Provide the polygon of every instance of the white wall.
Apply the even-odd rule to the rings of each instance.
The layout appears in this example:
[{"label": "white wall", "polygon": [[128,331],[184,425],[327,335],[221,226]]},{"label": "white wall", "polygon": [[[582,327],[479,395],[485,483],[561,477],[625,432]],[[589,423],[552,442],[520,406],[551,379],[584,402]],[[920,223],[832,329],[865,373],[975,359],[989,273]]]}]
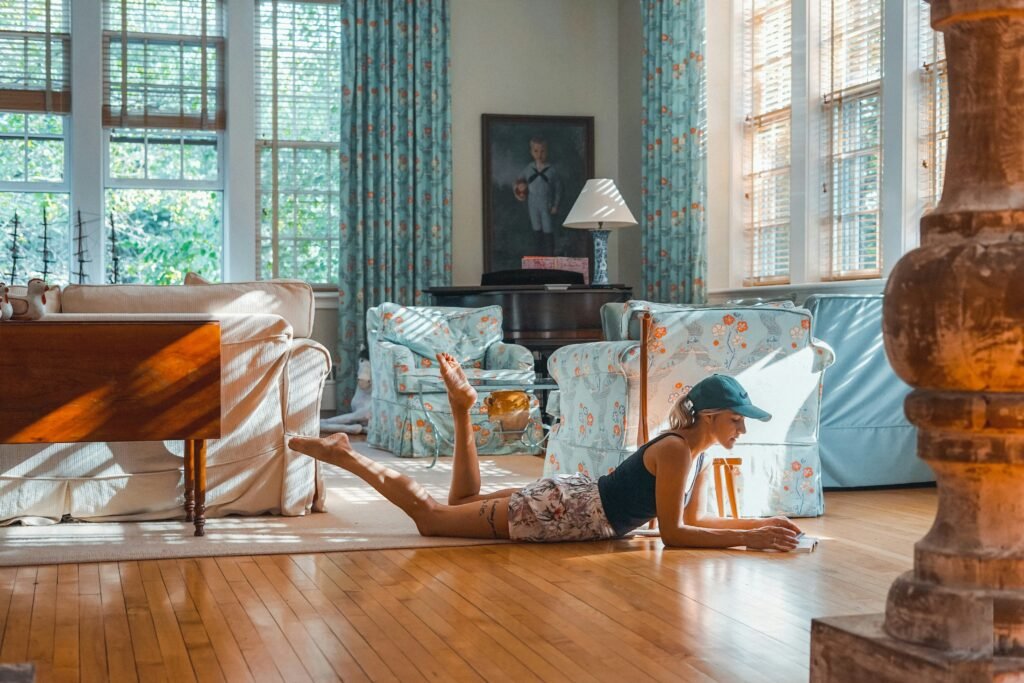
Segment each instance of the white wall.
[{"label": "white wall", "polygon": [[[608,0],[451,0],[451,65],[453,169],[453,285],[476,285],[483,270],[481,114],[581,115],[595,117],[595,172],[598,177],[618,178],[620,171],[619,1]],[[631,278],[640,267],[620,267],[621,232],[639,240],[637,229],[613,231],[609,251],[609,279],[620,283],[628,273]],[[639,208],[639,175],[635,193],[619,185],[628,205]]]}]

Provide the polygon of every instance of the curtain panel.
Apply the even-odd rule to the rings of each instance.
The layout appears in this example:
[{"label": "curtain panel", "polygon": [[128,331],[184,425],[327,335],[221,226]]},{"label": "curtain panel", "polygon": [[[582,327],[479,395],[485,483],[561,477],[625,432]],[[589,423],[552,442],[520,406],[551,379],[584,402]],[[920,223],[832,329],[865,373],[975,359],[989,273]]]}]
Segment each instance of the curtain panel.
[{"label": "curtain panel", "polygon": [[359,347],[366,340],[365,311],[386,301],[409,305],[430,303],[423,288],[451,284],[451,226],[452,176],[449,65],[450,12],[448,0],[342,0],[343,74],[341,98],[342,202],[339,286],[339,310],[337,390],[339,409],[347,406],[355,390]]},{"label": "curtain panel", "polygon": [[705,132],[706,128],[705,41],[705,0],[644,0],[642,12],[644,43],[643,59],[644,81],[643,93],[642,242],[642,287],[648,300],[676,303],[703,303],[706,299],[707,248]]}]

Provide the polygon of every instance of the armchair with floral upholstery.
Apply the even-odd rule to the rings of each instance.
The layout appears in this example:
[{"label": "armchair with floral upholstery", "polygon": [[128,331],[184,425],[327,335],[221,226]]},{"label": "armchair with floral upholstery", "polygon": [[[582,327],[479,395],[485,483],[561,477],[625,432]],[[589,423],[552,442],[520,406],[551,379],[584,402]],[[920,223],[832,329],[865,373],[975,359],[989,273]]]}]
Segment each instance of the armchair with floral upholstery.
[{"label": "armchair with floral upholstery", "polygon": [[[667,428],[669,409],[689,387],[712,373],[737,376],[755,403],[768,409],[774,416],[770,422],[747,421],[747,432],[729,455],[744,459],[735,482],[741,516],[814,516],[823,513],[817,434],[823,372],[835,359],[830,347],[810,337],[811,315],[807,310],[787,304],[744,306],[687,306],[634,301],[605,305],[602,316],[608,341],[560,347],[550,358],[547,369],[560,388],[551,410],[558,414],[548,445],[544,475],[582,471],[596,478],[610,471],[638,447],[640,385],[640,315],[647,310],[652,316],[652,332],[648,345],[648,428],[652,437]],[[709,451],[710,460],[728,454],[718,445]]]},{"label": "armchair with floral upholstery", "polygon": [[[370,445],[404,457],[434,456],[438,436],[434,428],[442,430],[441,442],[451,444],[452,422],[446,393],[437,390],[436,381],[440,375],[435,353],[448,352],[460,362],[470,378],[504,380],[529,385],[535,378],[533,355],[524,346],[502,343],[502,311],[499,305],[479,308],[414,307],[387,302],[367,310],[366,324],[372,379],[372,406],[367,439]],[[494,434],[484,403],[486,396],[482,391],[478,402],[471,410],[478,449],[483,454],[527,452],[521,441]],[[536,397],[530,394],[530,414],[539,422],[539,408]]]}]

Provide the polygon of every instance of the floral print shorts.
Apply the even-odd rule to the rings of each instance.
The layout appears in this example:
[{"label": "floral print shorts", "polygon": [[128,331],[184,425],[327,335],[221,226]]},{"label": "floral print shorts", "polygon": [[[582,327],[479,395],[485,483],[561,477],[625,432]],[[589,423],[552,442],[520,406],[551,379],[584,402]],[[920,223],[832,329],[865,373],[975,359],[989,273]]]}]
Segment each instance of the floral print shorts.
[{"label": "floral print shorts", "polygon": [[511,540],[537,542],[584,541],[613,538],[617,537],[603,509],[597,483],[585,475],[577,473],[541,479],[528,485],[511,496],[508,509],[509,531]]}]

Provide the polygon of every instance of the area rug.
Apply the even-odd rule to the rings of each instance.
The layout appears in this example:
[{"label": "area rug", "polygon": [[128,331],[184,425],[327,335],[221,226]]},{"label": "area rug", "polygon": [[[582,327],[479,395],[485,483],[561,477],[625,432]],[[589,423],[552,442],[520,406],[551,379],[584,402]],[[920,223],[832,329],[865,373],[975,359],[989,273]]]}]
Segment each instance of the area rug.
[{"label": "area rug", "polygon": [[[0,528],[0,566],[95,562],[190,557],[410,548],[485,544],[503,541],[420,537],[412,521],[358,478],[336,467],[326,465],[327,512],[297,517],[232,517],[209,519],[203,539],[192,536],[192,524],[181,521],[105,523],[65,523],[48,526],[13,526]],[[526,455],[509,455],[481,458],[481,476],[483,492],[522,485],[541,476],[542,458]],[[440,500],[446,500],[451,474],[451,458],[442,458],[434,469],[429,469],[430,459],[402,459],[369,447],[363,442],[354,442],[359,451],[416,479]]]}]

